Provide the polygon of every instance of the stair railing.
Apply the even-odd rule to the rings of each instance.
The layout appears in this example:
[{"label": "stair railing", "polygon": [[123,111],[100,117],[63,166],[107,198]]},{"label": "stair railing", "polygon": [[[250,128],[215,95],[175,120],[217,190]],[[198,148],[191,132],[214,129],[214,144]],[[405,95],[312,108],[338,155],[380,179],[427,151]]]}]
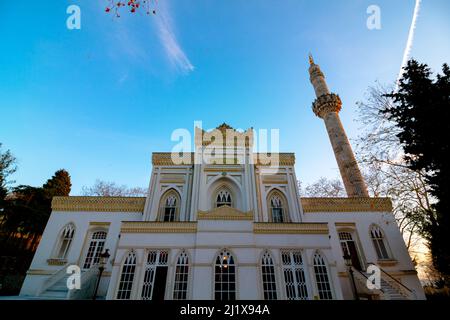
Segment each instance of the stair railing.
[{"label": "stair railing", "polygon": [[76,289],[68,290],[67,297],[68,300],[80,300],[91,299],[93,294],[94,289],[96,284],[99,270],[97,265],[93,265],[88,270],[81,273],[80,280],[80,289]]},{"label": "stair railing", "polygon": [[67,268],[70,264],[71,263],[66,263],[63,267],[47,278],[43,283],[40,288],[38,292],[38,296],[44,293],[44,292],[55,284],[60,280],[64,278],[67,274],[66,272]]},{"label": "stair railing", "polygon": [[382,279],[387,282],[390,286],[397,290],[401,294],[406,297],[412,299],[414,299],[416,296],[415,292],[410,289],[386,271],[376,264],[371,262],[367,264],[374,265],[379,268],[383,275],[387,276],[387,280],[386,278],[382,276]]},{"label": "stair railing", "polygon": [[363,287],[367,288],[368,291],[374,291],[374,292],[379,294],[383,297],[385,297],[385,293],[383,289],[382,288],[376,289],[372,289],[372,290],[367,287],[367,281],[371,282],[367,275],[363,272],[357,269],[353,268],[354,274],[356,276],[355,278],[360,282]]}]

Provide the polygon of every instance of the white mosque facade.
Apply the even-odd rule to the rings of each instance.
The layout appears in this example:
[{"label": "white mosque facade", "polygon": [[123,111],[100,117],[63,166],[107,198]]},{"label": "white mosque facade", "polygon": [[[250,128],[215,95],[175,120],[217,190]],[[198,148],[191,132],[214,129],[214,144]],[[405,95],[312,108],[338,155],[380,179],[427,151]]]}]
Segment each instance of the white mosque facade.
[{"label": "white mosque facade", "polygon": [[[394,217],[390,198],[370,198],[338,115],[341,105],[339,97],[329,92],[321,69],[311,60],[310,75],[317,97],[312,109],[325,123],[347,193],[348,198],[302,198],[299,194],[295,169],[295,156],[291,152],[266,155],[252,152],[253,130],[239,132],[224,124],[209,133],[197,128],[195,134],[195,151],[184,155],[180,162],[170,153],[153,153],[148,195],[144,197],[54,197],[52,204],[52,213],[21,290],[21,296],[45,299],[91,299],[100,278],[97,296],[104,299],[183,300],[277,300],[382,299],[425,299],[424,293]],[[79,266],[80,272],[80,289],[67,287],[70,266]],[[379,276],[379,287],[367,285],[374,276]],[[99,262],[104,262],[104,270],[99,278]],[[101,257],[107,248],[110,255],[105,261]]]}]

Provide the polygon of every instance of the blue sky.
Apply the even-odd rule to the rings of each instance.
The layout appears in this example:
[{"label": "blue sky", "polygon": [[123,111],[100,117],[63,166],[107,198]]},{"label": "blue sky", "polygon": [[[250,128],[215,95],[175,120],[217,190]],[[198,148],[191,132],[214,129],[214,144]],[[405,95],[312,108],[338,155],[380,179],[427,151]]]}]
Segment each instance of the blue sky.
[{"label": "blue sky", "polygon": [[[375,82],[392,83],[399,72],[414,7],[414,0],[381,1],[349,0],[335,1],[313,0],[160,0],[156,6],[157,16],[141,14],[130,15],[124,11],[121,18],[114,19],[103,11],[109,2],[105,0],[63,0],[59,1],[9,1],[0,3],[2,39],[0,43],[0,141],[17,156],[19,169],[13,178],[20,184],[41,185],[58,169],[65,168],[70,172],[73,184],[72,195],[78,195],[83,185],[92,185],[97,178],[131,186],[147,187],[151,170],[151,152],[171,150],[175,143],[170,140],[172,130],[184,127],[192,131],[194,120],[202,120],[204,128],[213,128],[224,121],[237,128],[280,129],[280,151],[296,153],[298,178],[308,184],[322,176],[337,177],[338,170],[323,123],[311,111],[314,92],[309,82],[307,54],[311,51],[325,73],[331,90],[341,95],[344,104],[341,117],[348,136],[353,140],[361,129],[356,120],[356,102],[363,99],[367,88]],[[450,62],[450,2],[446,0],[423,0],[411,54],[437,71],[443,62]],[[367,7],[373,3],[381,8],[381,30],[370,30],[366,28]],[[67,8],[71,3],[81,7],[81,30],[66,29]]]}]

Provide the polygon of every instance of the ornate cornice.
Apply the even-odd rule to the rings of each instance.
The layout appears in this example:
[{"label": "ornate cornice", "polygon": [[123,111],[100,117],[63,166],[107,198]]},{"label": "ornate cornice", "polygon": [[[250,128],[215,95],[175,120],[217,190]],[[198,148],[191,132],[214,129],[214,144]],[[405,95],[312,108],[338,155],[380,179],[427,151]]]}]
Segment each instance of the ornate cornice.
[{"label": "ornate cornice", "polygon": [[231,147],[241,147],[252,148],[254,140],[253,133],[253,128],[248,129],[244,132],[240,132],[225,123],[214,129],[210,131],[206,131],[200,128],[196,127],[195,130],[195,146]]},{"label": "ornate cornice", "polygon": [[197,215],[197,220],[247,220],[251,221],[254,219],[252,211],[244,212],[228,206],[222,206],[209,211],[199,211]]},{"label": "ornate cornice", "polygon": [[194,163],[194,154],[193,152],[185,153],[180,158],[180,163],[176,163],[173,161],[172,154],[171,152],[160,152],[156,153],[152,153],[152,165],[159,166],[165,166],[186,165],[193,165]]},{"label": "ornate cornice", "polygon": [[302,207],[304,212],[307,213],[334,212],[392,212],[392,203],[390,198],[382,198],[357,197],[353,198],[301,198]]},{"label": "ornate cornice", "polygon": [[254,223],[254,233],[257,234],[328,234],[329,232],[327,223]]},{"label": "ornate cornice", "polygon": [[[257,153],[253,155],[254,157],[253,161],[255,165],[260,166],[294,166],[295,164],[295,154],[293,153]],[[275,162],[278,161],[278,163]]]},{"label": "ornate cornice", "polygon": [[341,110],[342,106],[342,102],[340,98],[337,94],[331,93],[329,94],[325,94],[317,98],[313,103],[312,108],[317,117],[324,118],[328,113],[333,112],[338,112]]},{"label": "ornate cornice", "polygon": [[105,197],[72,196],[68,197],[54,197],[52,201],[52,211],[81,211],[104,212],[143,212],[146,198],[144,197]]},{"label": "ornate cornice", "polygon": [[197,222],[122,222],[121,229],[121,233],[196,233],[197,229]]}]

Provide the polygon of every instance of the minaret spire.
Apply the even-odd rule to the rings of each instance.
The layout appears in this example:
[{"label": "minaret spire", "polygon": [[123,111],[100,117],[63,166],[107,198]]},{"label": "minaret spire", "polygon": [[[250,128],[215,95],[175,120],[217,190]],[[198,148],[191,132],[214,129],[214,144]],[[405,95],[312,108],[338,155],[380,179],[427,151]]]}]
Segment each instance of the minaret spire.
[{"label": "minaret spire", "polygon": [[342,106],[342,102],[339,96],[329,91],[324,75],[319,66],[315,64],[311,54],[309,56],[310,65],[309,69],[310,79],[315,91],[317,99],[314,102],[312,107],[315,114],[324,120],[329,137],[346,191],[348,197],[368,197],[367,187],[362,176],[352,149],[338,114]]}]

